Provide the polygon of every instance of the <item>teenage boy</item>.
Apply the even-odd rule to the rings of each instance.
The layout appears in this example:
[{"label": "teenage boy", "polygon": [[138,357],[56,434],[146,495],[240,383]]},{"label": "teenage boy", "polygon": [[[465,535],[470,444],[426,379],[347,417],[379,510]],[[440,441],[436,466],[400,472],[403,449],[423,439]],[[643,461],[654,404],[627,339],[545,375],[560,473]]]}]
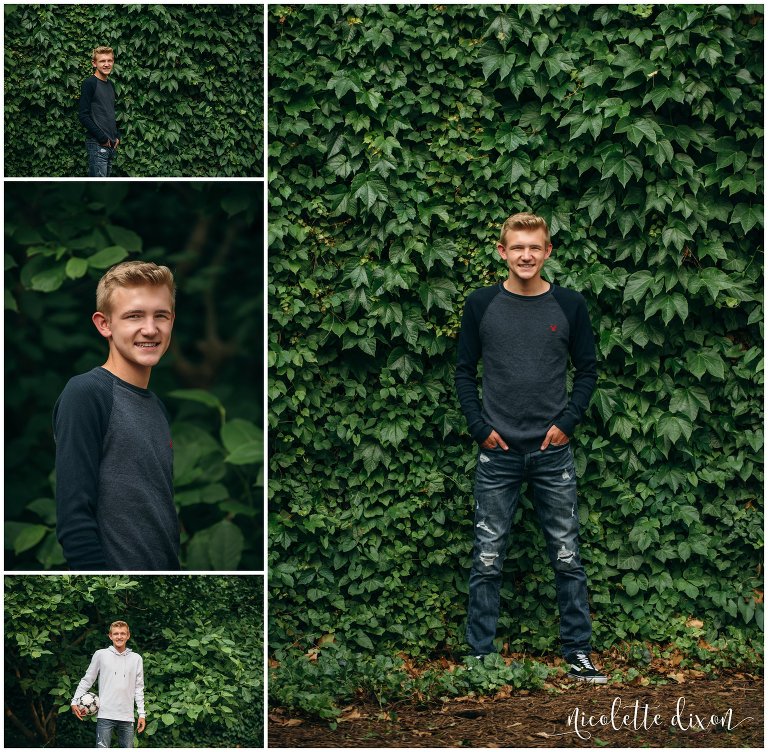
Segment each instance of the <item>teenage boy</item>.
[{"label": "teenage boy", "polygon": [[79,120],[87,130],[86,146],[88,154],[88,177],[109,177],[120,140],[120,132],[116,124],[115,111],[115,92],[113,84],[108,79],[114,64],[114,54],[111,47],[101,46],[94,49],[92,55],[92,63],[95,73],[82,83],[79,105]]},{"label": "teenage boy", "polygon": [[53,417],[56,459],[57,534],[68,565],[72,570],[179,570],[179,525],[173,495],[173,458],[169,419],[164,405],[148,388],[151,370],[169,347],[174,320],[175,290],[172,272],[165,266],[135,261],[119,264],[108,271],[98,283],[93,321],[100,335],[108,341],[109,355],[104,365],[70,379],[54,406]]},{"label": "teenage boy", "polygon": [[[581,294],[547,283],[540,274],[553,249],[545,219],[523,212],[509,217],[503,225],[497,248],[509,271],[506,281],[473,292],[467,299],[461,326],[455,382],[458,397],[472,437],[480,446],[475,482],[474,550],[470,575],[467,639],[472,655],[480,657],[492,652],[498,619],[503,560],[522,482],[527,481],[533,490],[534,503],[555,574],[562,650],[572,678],[595,683],[606,683],[606,678],[590,661],[591,626],[585,571],[579,556],[576,475],[570,438],[585,412],[597,380],[594,340],[586,304]],[[482,356],[484,368],[482,404],[478,396],[477,364]],[[571,395],[567,395],[566,376],[569,356],[575,369]]]},{"label": "teenage boy", "polygon": [[113,646],[95,651],[85,675],[79,683],[71,702],[72,712],[82,721],[88,715],[78,707],[78,699],[88,691],[98,678],[99,688],[99,706],[96,729],[97,747],[110,748],[113,729],[117,730],[118,746],[122,748],[133,746],[134,699],[139,715],[136,731],[141,734],[147,724],[144,703],[143,659],[126,646],[130,636],[129,625],[123,621],[115,621],[110,626],[108,635]]}]

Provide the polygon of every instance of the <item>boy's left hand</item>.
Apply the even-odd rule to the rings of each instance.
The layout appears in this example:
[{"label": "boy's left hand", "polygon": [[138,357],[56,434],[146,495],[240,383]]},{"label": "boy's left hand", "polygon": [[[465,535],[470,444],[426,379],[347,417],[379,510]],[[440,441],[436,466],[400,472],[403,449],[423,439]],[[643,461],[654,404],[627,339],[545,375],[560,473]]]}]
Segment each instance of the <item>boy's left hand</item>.
[{"label": "boy's left hand", "polygon": [[543,452],[551,444],[554,446],[560,446],[569,442],[569,437],[565,434],[556,426],[552,425],[548,431],[540,448]]},{"label": "boy's left hand", "polygon": [[146,724],[146,719],[143,717],[139,717],[137,724],[137,733],[141,733],[145,728]]}]

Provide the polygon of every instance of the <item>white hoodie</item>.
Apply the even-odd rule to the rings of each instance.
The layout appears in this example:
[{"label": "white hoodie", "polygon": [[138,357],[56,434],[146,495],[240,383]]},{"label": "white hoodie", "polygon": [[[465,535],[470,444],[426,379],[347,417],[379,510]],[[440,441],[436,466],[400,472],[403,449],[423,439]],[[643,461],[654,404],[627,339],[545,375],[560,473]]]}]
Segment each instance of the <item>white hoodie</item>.
[{"label": "white hoodie", "polygon": [[144,697],[143,659],[128,647],[120,654],[114,646],[96,651],[86,672],[75,692],[71,704],[75,704],[80,697],[91,688],[98,676],[99,692],[99,705],[98,718],[134,722],[134,698],[140,718],[145,716]]}]

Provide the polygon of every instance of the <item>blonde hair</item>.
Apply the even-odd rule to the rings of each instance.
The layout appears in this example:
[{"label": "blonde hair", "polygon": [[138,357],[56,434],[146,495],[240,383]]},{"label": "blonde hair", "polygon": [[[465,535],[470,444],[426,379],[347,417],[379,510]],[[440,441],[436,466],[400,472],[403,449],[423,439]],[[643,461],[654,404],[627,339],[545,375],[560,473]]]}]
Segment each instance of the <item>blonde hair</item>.
[{"label": "blonde hair", "polygon": [[130,629],[128,624],[124,621],[119,620],[112,623],[109,628],[109,634],[111,634],[113,630],[117,628],[124,627],[130,634]]},{"label": "blonde hair", "polygon": [[117,287],[136,287],[145,285],[154,286],[167,286],[171,296],[171,311],[175,309],[175,296],[176,290],[173,275],[169,268],[165,266],[159,266],[152,262],[134,261],[121,263],[111,268],[103,275],[98,284],[96,294],[96,310],[107,316],[111,311],[111,300],[112,294]]},{"label": "blonde hair", "polygon": [[96,59],[97,55],[112,55],[114,59],[114,52],[112,48],[107,46],[99,46],[93,49],[92,56],[92,60]]},{"label": "blonde hair", "polygon": [[543,229],[545,233],[545,238],[546,245],[550,245],[550,232],[546,220],[538,215],[523,212],[525,213],[517,213],[507,218],[502,227],[499,238],[499,243],[505,246],[505,236],[508,230],[530,230]]}]

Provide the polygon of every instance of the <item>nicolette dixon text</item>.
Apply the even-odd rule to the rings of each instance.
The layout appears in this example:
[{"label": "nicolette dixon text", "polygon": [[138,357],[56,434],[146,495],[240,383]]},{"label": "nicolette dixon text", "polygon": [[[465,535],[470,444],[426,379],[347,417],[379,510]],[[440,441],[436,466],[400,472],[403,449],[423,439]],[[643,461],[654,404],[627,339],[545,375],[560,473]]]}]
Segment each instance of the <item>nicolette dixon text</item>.
[{"label": "nicolette dixon text", "polygon": [[580,739],[590,739],[592,735],[591,731],[603,728],[610,728],[614,730],[629,729],[637,731],[648,730],[656,726],[670,725],[684,732],[706,731],[714,727],[730,730],[754,718],[748,717],[734,722],[733,711],[730,707],[723,715],[713,714],[696,714],[685,711],[686,699],[680,696],[671,712],[665,714],[658,712],[658,707],[647,704],[641,704],[639,700],[625,706],[619,696],[613,700],[609,714],[591,715],[577,707],[567,716],[567,726],[572,730],[554,735],[559,736],[575,733]]}]

